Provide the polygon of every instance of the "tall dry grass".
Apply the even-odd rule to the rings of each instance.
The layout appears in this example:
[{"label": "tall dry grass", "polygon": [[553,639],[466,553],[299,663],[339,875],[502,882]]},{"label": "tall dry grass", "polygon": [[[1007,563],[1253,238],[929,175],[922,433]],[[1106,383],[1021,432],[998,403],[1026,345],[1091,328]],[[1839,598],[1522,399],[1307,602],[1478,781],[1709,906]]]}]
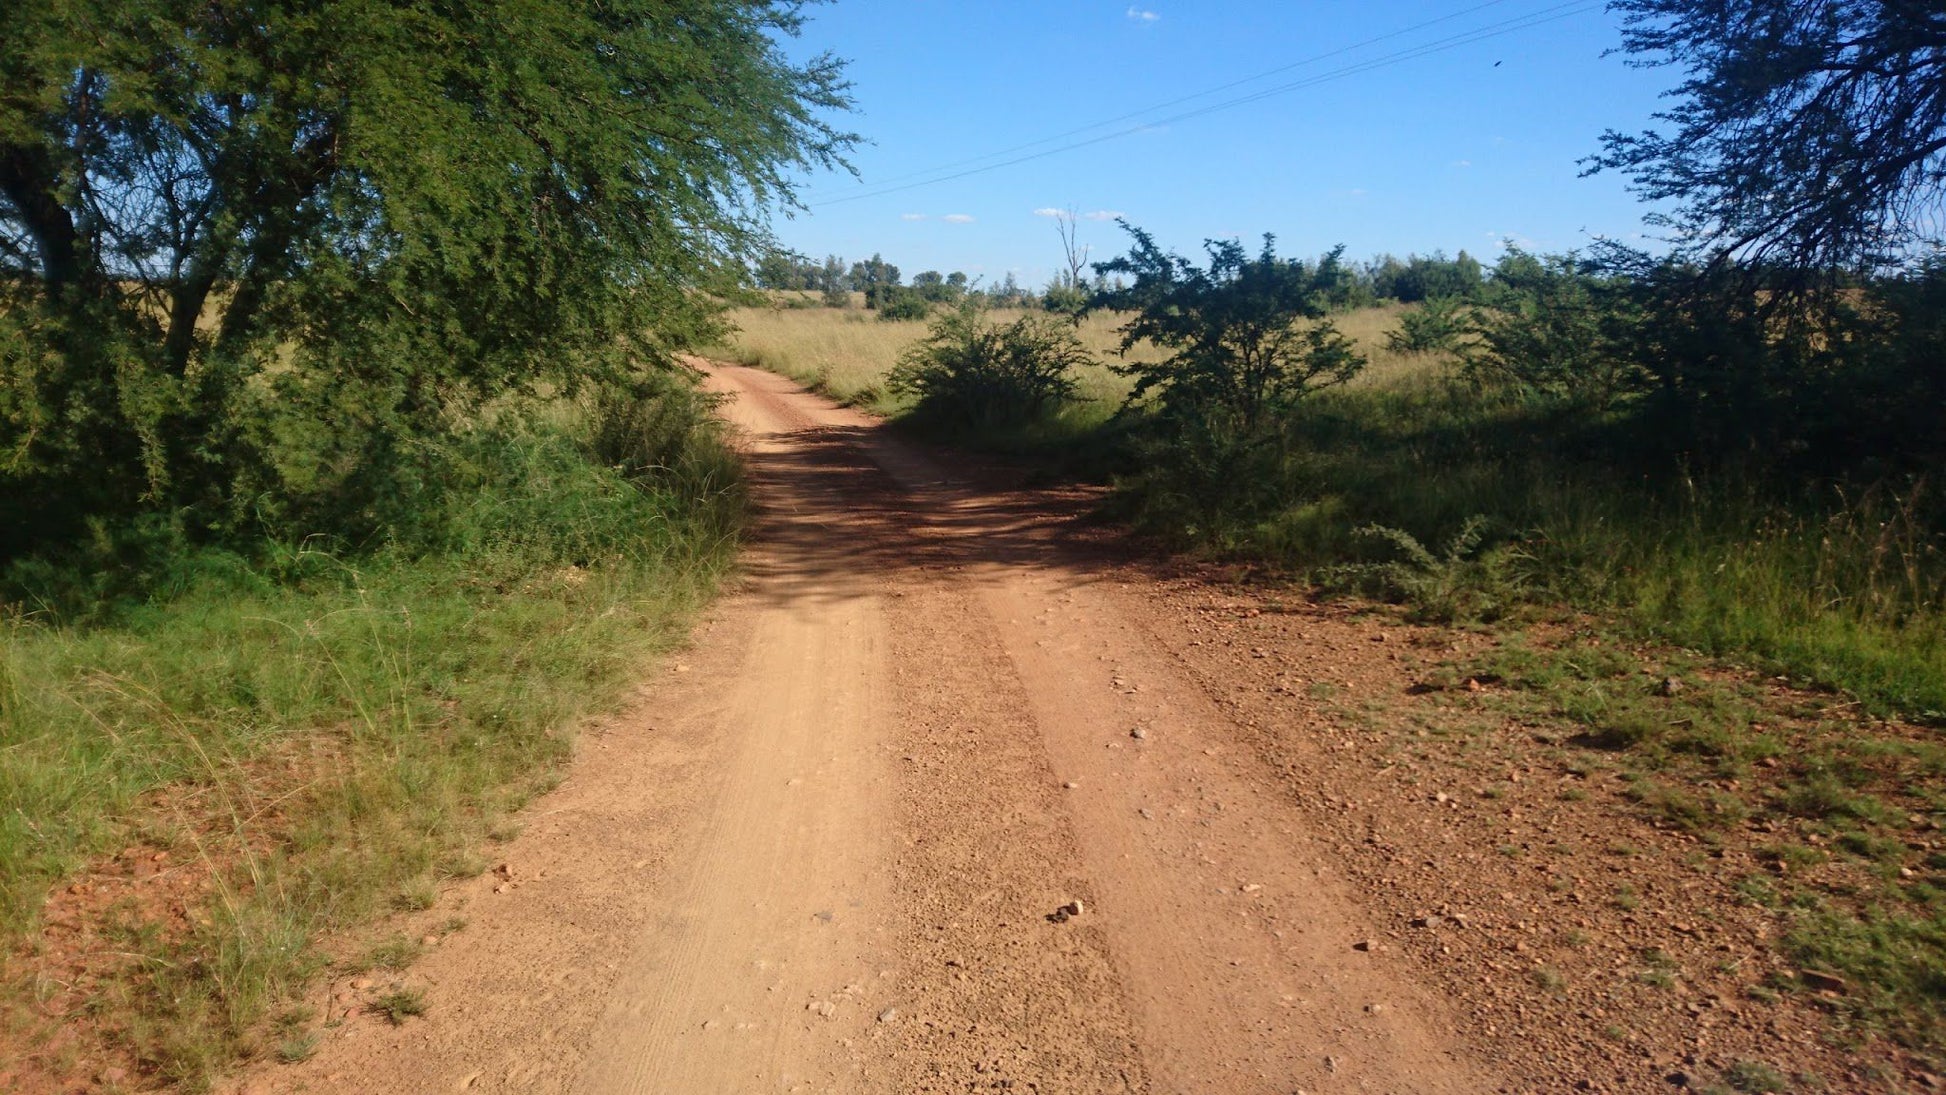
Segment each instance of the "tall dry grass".
[{"label": "tall dry grass", "polygon": [[[728,316],[736,332],[714,351],[717,356],[780,373],[840,401],[888,415],[903,410],[900,400],[885,389],[885,379],[906,347],[925,336],[926,321],[883,321],[867,310],[779,306],[736,309]],[[1386,335],[1397,327],[1399,314],[1410,306],[1390,305],[1353,311],[1333,318],[1337,325],[1368,356],[1368,368],[1353,382],[1356,386],[1388,384],[1441,368],[1435,359],[1397,354],[1388,348]],[[1110,410],[1127,396],[1132,383],[1107,367],[1120,360],[1155,361],[1163,356],[1154,346],[1138,345],[1124,358],[1119,355],[1121,316],[1097,312],[1086,317],[1077,329],[1083,344],[1102,365],[1082,369],[1076,377],[1082,401]],[[993,313],[996,322],[1010,322],[1023,312],[1004,308]]]}]

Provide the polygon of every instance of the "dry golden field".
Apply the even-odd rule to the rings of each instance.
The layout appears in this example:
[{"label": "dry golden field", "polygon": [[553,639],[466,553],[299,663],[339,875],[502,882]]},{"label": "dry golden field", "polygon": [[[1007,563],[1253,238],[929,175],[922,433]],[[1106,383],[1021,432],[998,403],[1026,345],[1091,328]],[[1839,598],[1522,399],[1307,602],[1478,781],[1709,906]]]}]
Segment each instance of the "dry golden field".
[{"label": "dry golden field", "polygon": [[[875,313],[859,307],[841,309],[774,306],[738,308],[728,316],[736,331],[712,354],[783,374],[841,401],[886,414],[899,410],[899,399],[885,390],[884,380],[905,348],[925,335],[926,321],[880,321]],[[1336,325],[1365,352],[1370,363],[1354,384],[1385,384],[1424,374],[1437,366],[1433,359],[1402,356],[1387,349],[1386,335],[1398,326],[1398,317],[1408,306],[1392,304],[1358,310],[1335,317]],[[1103,365],[1085,370],[1077,377],[1083,398],[1109,403],[1121,401],[1130,389],[1130,381],[1113,373],[1105,363],[1118,361],[1119,329],[1125,319],[1111,314],[1092,314],[1083,321],[1078,330],[1083,343]],[[1156,360],[1161,356],[1153,346],[1139,345],[1130,351],[1129,360]],[[1018,309],[995,310],[993,319],[1007,323],[1023,313]]]}]

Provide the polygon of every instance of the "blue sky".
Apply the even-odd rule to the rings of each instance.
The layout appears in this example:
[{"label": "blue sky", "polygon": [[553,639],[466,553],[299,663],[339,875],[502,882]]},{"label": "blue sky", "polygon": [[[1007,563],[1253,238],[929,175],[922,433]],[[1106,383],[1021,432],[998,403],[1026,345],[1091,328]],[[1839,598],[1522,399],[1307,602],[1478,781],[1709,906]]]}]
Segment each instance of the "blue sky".
[{"label": "blue sky", "polygon": [[[802,195],[810,209],[775,224],[784,245],[817,258],[835,252],[849,261],[879,252],[906,272],[958,269],[996,281],[1011,269],[1027,286],[1043,285],[1060,260],[1060,243],[1046,210],[1071,207],[1081,213],[1080,236],[1099,260],[1126,248],[1109,214],[1122,214],[1170,248],[1194,254],[1205,237],[1278,235],[1280,252],[1307,256],[1344,242],[1350,256],[1463,249],[1490,261],[1506,238],[1543,251],[1573,249],[1599,234],[1627,238],[1643,232],[1643,208],[1611,174],[1579,179],[1576,160],[1597,150],[1602,130],[1645,127],[1673,72],[1636,69],[1603,52],[1619,43],[1618,19],[1590,1],[1526,0],[1416,2],[1227,0],[1051,0],[841,0],[811,7],[806,33],[786,47],[796,56],[827,50],[847,59],[858,109],[840,121],[871,141],[852,157],[861,179],[831,173],[806,179]],[[1528,18],[1547,21],[1414,58],[1395,55]],[[1312,84],[1195,117],[1176,116],[1308,79]],[[1039,158],[943,181],[926,180],[1038,152]],[[1065,146],[1133,129],[1138,131],[1072,149]]]}]

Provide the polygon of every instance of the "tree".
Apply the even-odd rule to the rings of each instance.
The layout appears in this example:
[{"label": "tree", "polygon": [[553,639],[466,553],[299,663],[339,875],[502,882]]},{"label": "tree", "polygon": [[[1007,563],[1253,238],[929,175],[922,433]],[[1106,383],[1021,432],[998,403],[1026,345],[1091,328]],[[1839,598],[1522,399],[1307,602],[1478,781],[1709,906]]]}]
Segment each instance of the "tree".
[{"label": "tree", "polygon": [[1094,266],[1099,274],[1129,275],[1134,281],[1125,288],[1105,288],[1097,292],[1090,306],[1135,314],[1121,330],[1123,354],[1144,340],[1171,352],[1159,363],[1128,362],[1115,368],[1136,380],[1130,401],[1157,391],[1167,412],[1196,419],[1228,417],[1247,435],[1310,391],[1351,379],[1365,362],[1328,318],[1329,310],[1348,296],[1351,280],[1341,262],[1342,246],[1315,263],[1277,257],[1269,234],[1254,258],[1236,240],[1206,240],[1209,265],[1204,269],[1157,246],[1149,234],[1120,221],[1135,240],[1129,254]]},{"label": "tree", "polygon": [[845,292],[851,289],[846,266],[841,258],[835,254],[828,254],[817,273],[817,282],[815,287],[825,292]]},{"label": "tree", "polygon": [[815,287],[821,291],[821,301],[824,306],[835,308],[848,308],[851,303],[850,292],[852,288],[845,264],[837,254],[828,254],[818,272]]},{"label": "tree", "polygon": [[820,270],[805,256],[780,249],[768,252],[759,259],[755,271],[755,280],[761,289],[795,291],[816,288]]},{"label": "tree", "polygon": [[938,271],[928,270],[914,276],[910,285],[924,301],[931,303],[949,303],[957,301],[964,292],[967,278],[963,273],[956,273],[949,277]]},{"label": "tree", "polygon": [[871,300],[871,306],[875,308],[879,320],[891,322],[899,321],[924,320],[930,316],[932,311],[931,305],[919,289],[908,286],[882,286]]},{"label": "tree", "polygon": [[1364,272],[1372,296],[1378,299],[1393,299],[1408,303],[1440,298],[1470,298],[1478,294],[1483,284],[1483,270],[1478,262],[1462,249],[1456,258],[1448,259],[1441,250],[1429,256],[1410,255],[1403,261],[1389,254],[1380,256],[1367,265]]},{"label": "tree", "polygon": [[1065,210],[1055,210],[1053,214],[1063,253],[1063,268],[1056,273],[1054,285],[1050,289],[1064,288],[1082,291],[1086,287],[1082,276],[1087,268],[1091,247],[1077,242],[1079,214],[1073,207]]},{"label": "tree", "polygon": [[1020,305],[1026,297],[1026,291],[1019,285],[1014,271],[1008,270],[1000,283],[987,289],[986,294],[989,304],[995,307],[1008,307]]},{"label": "tree", "polygon": [[1471,325],[1470,311],[1457,296],[1427,298],[1419,308],[1401,313],[1399,328],[1387,334],[1388,348],[1398,354],[1413,355],[1456,352],[1463,347]]},{"label": "tree", "polygon": [[1091,296],[1088,290],[1065,280],[1065,275],[1057,274],[1040,296],[1040,305],[1046,311],[1078,321],[1087,309]]},{"label": "tree", "polygon": [[877,308],[891,291],[901,286],[901,274],[898,267],[886,262],[879,253],[875,253],[869,260],[855,262],[849,273],[849,281],[852,289],[864,293],[867,308]]},{"label": "tree", "polygon": [[1646,200],[1675,202],[1675,211],[1661,218],[1688,256],[1814,270],[1884,267],[1938,243],[1946,199],[1946,15],[1937,4],[1895,0],[1808,0],[1787,4],[1754,4],[1723,0],[1615,0],[1625,19],[1623,47],[1637,65],[1680,67],[1686,78],[1671,94],[1676,104],[1656,117],[1669,128],[1632,134],[1609,131],[1587,170],[1621,170]]},{"label": "tree", "polygon": [[[142,508],[194,510],[205,523],[241,497],[257,511],[330,470],[349,483],[388,437],[444,428],[452,411],[546,385],[560,391],[672,360],[671,350],[710,331],[715,311],[702,290],[738,282],[769,245],[767,210],[793,201],[798,169],[835,166],[854,140],[822,119],[847,104],[840,63],[825,55],[795,64],[775,40],[799,29],[798,5],[782,0],[500,0],[429,6],[271,0],[48,0],[0,6],[0,508],[0,541],[63,515]],[[271,446],[308,431],[340,449],[280,462]]]}]

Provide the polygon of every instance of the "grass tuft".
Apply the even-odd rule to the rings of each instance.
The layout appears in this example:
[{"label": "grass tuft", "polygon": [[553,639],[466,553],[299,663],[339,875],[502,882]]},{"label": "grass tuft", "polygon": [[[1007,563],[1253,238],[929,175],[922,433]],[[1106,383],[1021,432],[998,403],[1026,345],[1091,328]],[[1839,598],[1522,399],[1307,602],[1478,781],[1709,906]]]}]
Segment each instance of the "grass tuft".
[{"label": "grass tuft", "polygon": [[396,987],[373,999],[368,1006],[368,1012],[382,1017],[395,1026],[403,1025],[406,1018],[425,1015],[428,1005],[421,991]]}]

